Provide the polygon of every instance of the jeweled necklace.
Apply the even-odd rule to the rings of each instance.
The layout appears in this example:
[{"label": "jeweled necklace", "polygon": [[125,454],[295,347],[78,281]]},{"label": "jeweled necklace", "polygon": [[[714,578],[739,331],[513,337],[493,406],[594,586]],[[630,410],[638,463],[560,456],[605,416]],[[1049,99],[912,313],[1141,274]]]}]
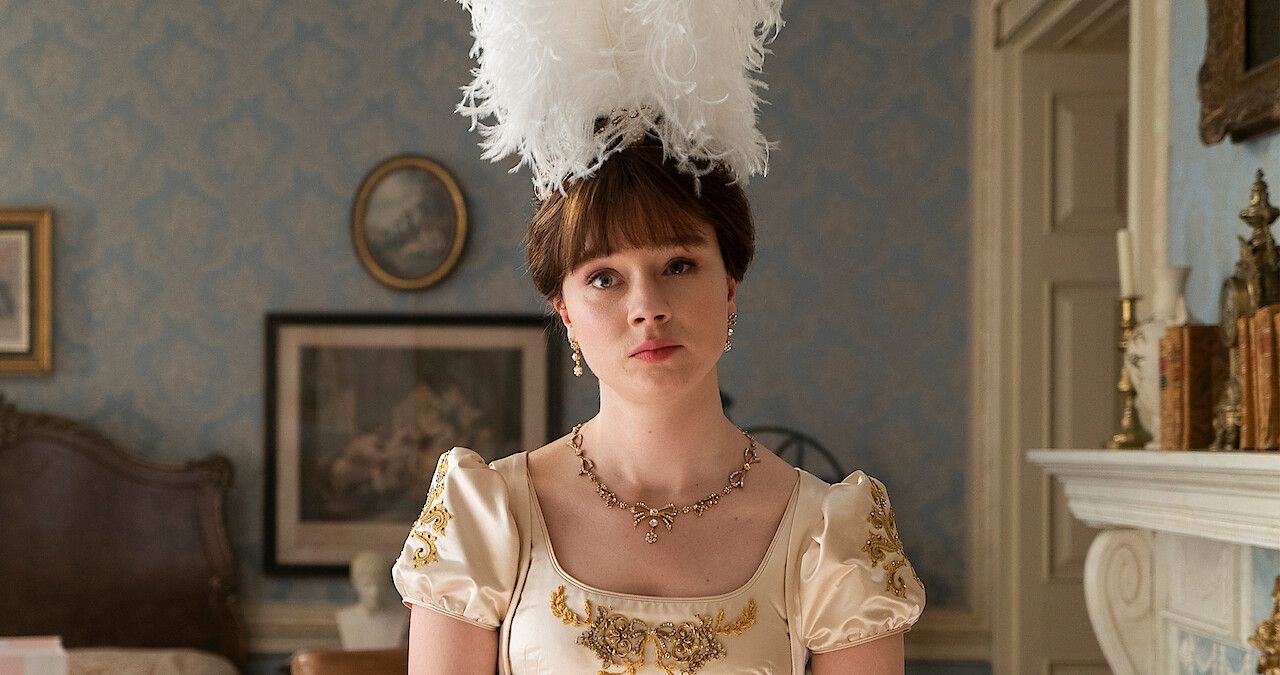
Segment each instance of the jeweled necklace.
[{"label": "jeweled necklace", "polygon": [[755,452],[756,441],[749,433],[742,431],[749,443],[744,452],[742,468],[730,473],[725,487],[692,504],[679,507],[669,504],[661,508],[654,508],[640,501],[628,502],[619,499],[615,493],[602,482],[594,470],[594,462],[583,455],[581,430],[583,423],[573,426],[573,431],[569,444],[581,463],[579,474],[588,477],[593,483],[597,492],[608,507],[615,507],[630,511],[634,519],[633,525],[637,526],[646,521],[649,529],[644,539],[651,544],[658,540],[656,529],[661,523],[670,532],[675,516],[692,512],[700,516],[720,501],[721,497],[729,494],[735,489],[743,489],[745,473],[749,471],[752,465],[760,462]]}]

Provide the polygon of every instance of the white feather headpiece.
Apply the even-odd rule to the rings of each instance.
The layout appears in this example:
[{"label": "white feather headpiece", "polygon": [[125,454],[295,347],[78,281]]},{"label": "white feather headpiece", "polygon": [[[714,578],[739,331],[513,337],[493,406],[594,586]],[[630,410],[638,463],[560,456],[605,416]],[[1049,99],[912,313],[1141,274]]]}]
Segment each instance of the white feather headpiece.
[{"label": "white feather headpiece", "polygon": [[472,119],[472,129],[479,129],[484,158],[495,161],[516,153],[521,159],[511,170],[531,166],[536,195],[542,200],[575,179],[590,175],[613,153],[648,133],[656,137],[681,170],[696,176],[710,172],[713,162],[727,167],[742,184],[750,175],[766,173],[770,144],[756,128],[756,110],[761,101],[755,90],[767,87],[749,74],[761,72],[768,45],[782,27],[781,0],[458,0],[472,15],[474,43],[471,54],[478,64],[456,110]]}]

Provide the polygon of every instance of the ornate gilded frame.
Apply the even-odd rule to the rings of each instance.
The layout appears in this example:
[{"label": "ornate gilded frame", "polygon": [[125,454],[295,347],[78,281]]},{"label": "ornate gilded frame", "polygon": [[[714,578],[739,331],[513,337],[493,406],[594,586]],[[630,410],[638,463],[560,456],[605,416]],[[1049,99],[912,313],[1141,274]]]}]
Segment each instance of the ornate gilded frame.
[{"label": "ornate gilded frame", "polygon": [[8,286],[8,281],[19,280],[18,289],[7,293],[12,296],[0,300],[12,305],[21,326],[18,331],[26,335],[14,344],[0,344],[0,375],[39,375],[51,373],[52,366],[52,208],[0,208],[0,246],[12,245],[21,248],[18,270],[0,270],[0,285]]},{"label": "ornate gilded frame", "polygon": [[[437,282],[451,271],[461,254],[467,234],[467,209],[459,186],[449,172],[429,158],[419,155],[406,154],[387,159],[371,170],[361,183],[352,206],[352,239],[359,259],[372,276],[385,285],[402,290],[414,290],[424,288]],[[449,251],[444,260],[433,270],[421,275],[409,277],[399,275],[383,266],[370,248],[368,237],[367,216],[370,200],[379,184],[391,174],[408,169],[425,170],[443,185],[449,195],[454,211],[452,240]]]},{"label": "ornate gilded frame", "polygon": [[1228,134],[1236,144],[1280,127],[1280,58],[1274,58],[1246,71],[1246,0],[1206,0],[1208,11],[1208,34],[1204,61],[1199,74],[1199,95],[1201,103],[1200,138],[1205,145],[1219,144]]}]

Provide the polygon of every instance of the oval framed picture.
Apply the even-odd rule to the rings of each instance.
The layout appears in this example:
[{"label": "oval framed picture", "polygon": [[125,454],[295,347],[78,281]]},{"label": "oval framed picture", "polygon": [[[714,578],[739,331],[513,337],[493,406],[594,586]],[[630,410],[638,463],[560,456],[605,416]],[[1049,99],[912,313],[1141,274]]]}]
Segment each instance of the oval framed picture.
[{"label": "oval framed picture", "polygon": [[459,258],[465,242],[467,229],[467,212],[461,192],[455,180],[444,168],[426,157],[418,155],[401,155],[386,160],[374,168],[364,179],[355,197],[352,212],[352,233],[354,245],[361,262],[378,281],[393,288],[408,290],[425,288],[447,275]]}]

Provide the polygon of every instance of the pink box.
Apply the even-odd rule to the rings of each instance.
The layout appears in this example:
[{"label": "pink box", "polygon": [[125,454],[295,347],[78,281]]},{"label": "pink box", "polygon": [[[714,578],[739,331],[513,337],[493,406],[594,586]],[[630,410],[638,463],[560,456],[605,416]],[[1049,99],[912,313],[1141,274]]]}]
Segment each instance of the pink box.
[{"label": "pink box", "polygon": [[59,636],[37,636],[35,637],[22,637],[0,638],[0,675],[68,675],[67,657]]}]

